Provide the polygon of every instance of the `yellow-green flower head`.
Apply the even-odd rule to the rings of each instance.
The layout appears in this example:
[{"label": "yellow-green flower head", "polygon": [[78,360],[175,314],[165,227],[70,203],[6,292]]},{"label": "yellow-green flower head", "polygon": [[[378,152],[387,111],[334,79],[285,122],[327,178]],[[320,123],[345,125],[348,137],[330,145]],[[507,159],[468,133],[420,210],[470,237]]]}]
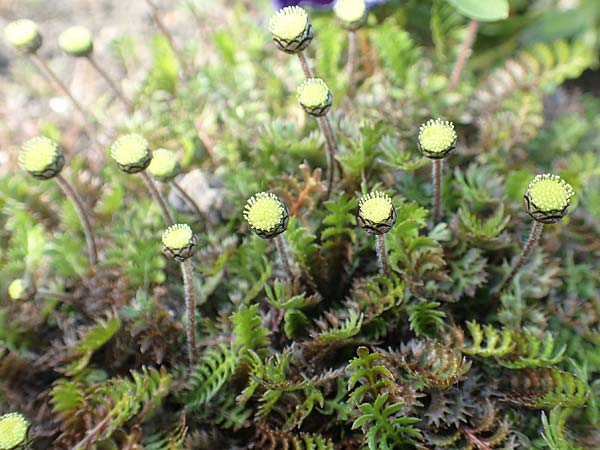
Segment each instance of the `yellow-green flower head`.
[{"label": "yellow-green flower head", "polygon": [[196,251],[198,241],[197,237],[193,232],[190,226],[186,224],[174,224],[164,231],[162,237],[163,253],[170,258],[181,262],[192,256]]},{"label": "yellow-green flower head", "polygon": [[19,278],[14,280],[10,283],[8,287],[8,291],[9,297],[13,300],[19,300],[23,298],[25,294],[26,290],[26,286],[22,279]]},{"label": "yellow-green flower head", "polygon": [[18,160],[20,167],[28,172],[37,179],[49,179],[54,177],[60,173],[65,163],[64,154],[62,150],[57,143],[43,136],[39,136],[30,139],[22,145]]},{"label": "yellow-green flower head", "polygon": [[283,51],[290,54],[297,53],[303,50],[308,46],[314,35],[312,27],[308,19],[308,14],[303,8],[296,6],[287,6],[274,13],[271,18],[269,28],[274,41],[279,48]]},{"label": "yellow-green flower head", "polygon": [[88,56],[93,50],[93,42],[90,30],[82,26],[72,26],[63,31],[59,36],[58,42],[60,47],[67,53],[73,56]]},{"label": "yellow-green flower head", "polygon": [[18,49],[23,51],[32,53],[38,50],[42,43],[42,37],[36,23],[28,19],[21,19],[9,23],[5,29],[5,40]]},{"label": "yellow-green flower head", "polygon": [[175,178],[179,174],[180,168],[175,152],[163,148],[152,151],[152,158],[147,169],[150,174],[156,179],[163,182],[168,182]]},{"label": "yellow-green flower head", "polygon": [[110,150],[111,156],[115,161],[121,170],[131,174],[140,172],[147,168],[151,160],[151,154],[147,140],[138,134],[128,134],[118,138],[112,145]]},{"label": "yellow-green flower head", "polygon": [[259,236],[263,238],[272,238],[284,232],[287,228],[289,218],[289,214],[286,207],[276,195],[266,192],[260,192],[251,197],[247,202],[244,209],[243,215],[251,230]]},{"label": "yellow-green flower head", "polygon": [[11,450],[22,444],[26,441],[29,423],[25,417],[18,413],[9,413],[0,417],[0,450]]},{"label": "yellow-green flower head", "polygon": [[530,183],[524,195],[524,205],[528,213],[537,221],[548,224],[558,222],[567,212],[572,197],[574,193],[572,187],[565,181],[557,175],[551,174],[542,174],[535,177]]},{"label": "yellow-green flower head", "polygon": [[338,20],[342,26],[348,29],[353,30],[357,29],[365,23],[367,16],[367,8],[365,0],[337,0],[334,6],[334,12]]},{"label": "yellow-green flower head", "polygon": [[395,223],[397,218],[397,214],[390,197],[386,194],[378,191],[376,191],[362,197],[359,201],[358,223],[366,231],[371,234],[383,234],[388,232]]},{"label": "yellow-green flower head", "polygon": [[441,159],[455,147],[457,139],[457,135],[452,122],[442,120],[438,118],[434,120],[432,118],[420,127],[418,138],[418,146],[421,152],[431,159]]},{"label": "yellow-green flower head", "polygon": [[297,93],[297,99],[304,110],[309,114],[318,117],[325,115],[329,110],[333,101],[333,97],[328,87],[322,79],[316,78],[309,78],[311,79],[306,79],[298,86]]}]

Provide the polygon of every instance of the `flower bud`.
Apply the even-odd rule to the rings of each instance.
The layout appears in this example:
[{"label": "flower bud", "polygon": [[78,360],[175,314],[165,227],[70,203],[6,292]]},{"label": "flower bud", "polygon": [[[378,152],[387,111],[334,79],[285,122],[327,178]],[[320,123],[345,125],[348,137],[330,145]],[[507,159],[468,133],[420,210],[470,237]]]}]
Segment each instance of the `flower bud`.
[{"label": "flower bud", "polygon": [[0,417],[0,450],[11,450],[23,444],[27,438],[29,423],[25,417],[19,413],[13,413],[6,414]]},{"label": "flower bud", "polygon": [[308,20],[308,15],[303,8],[296,6],[287,6],[274,13],[270,20],[270,25],[269,27],[272,37],[278,48],[287,53],[292,54],[298,53],[304,50],[310,43],[314,35],[312,26]]},{"label": "flower bud", "polygon": [[168,182],[174,179],[180,173],[180,166],[176,156],[175,152],[164,149],[158,149],[152,152],[152,158],[148,167],[147,170],[152,176],[154,178],[162,182]]},{"label": "flower bud", "polygon": [[545,174],[541,175],[537,175],[530,183],[524,195],[524,206],[528,214],[536,221],[546,224],[550,224],[558,222],[567,212],[572,197],[574,193],[570,185],[557,175],[551,174]]},{"label": "flower bud", "polygon": [[58,42],[63,51],[75,57],[88,56],[93,50],[93,44],[92,35],[89,29],[81,26],[72,26],[63,31],[59,36]]},{"label": "flower bud", "polygon": [[455,148],[457,137],[453,123],[439,119],[431,119],[421,126],[419,132],[417,141],[419,150],[426,156],[432,159],[440,159],[446,156],[451,150]]},{"label": "flower bud", "polygon": [[28,140],[22,145],[18,160],[20,167],[28,172],[35,178],[44,180],[52,178],[59,174],[63,167],[65,162],[63,150],[53,141],[43,136],[39,136]]},{"label": "flower bud", "polygon": [[148,143],[145,138],[137,134],[129,134],[120,137],[113,143],[110,150],[111,156],[115,161],[121,170],[127,173],[132,174],[140,172],[147,168],[151,160],[151,154]]},{"label": "flower bud", "polygon": [[198,238],[193,232],[190,226],[186,224],[174,224],[167,229],[162,235],[163,252],[166,256],[179,262],[182,262],[194,255],[197,249]]},{"label": "flower bud", "polygon": [[260,192],[251,197],[246,203],[243,214],[251,230],[259,236],[263,238],[272,238],[284,232],[287,228],[289,218],[289,214],[286,207],[277,196],[271,193],[264,192]]},{"label": "flower bud", "polygon": [[366,22],[367,16],[367,8],[365,0],[338,0],[334,6],[334,12],[341,26],[349,30],[355,30],[361,27]]},{"label": "flower bud", "polygon": [[38,50],[42,43],[42,37],[39,31],[36,23],[28,19],[21,19],[9,23],[5,29],[5,39],[12,45],[18,49],[27,53],[33,53]]},{"label": "flower bud", "polygon": [[387,233],[393,226],[396,222],[397,218],[397,214],[390,197],[386,194],[378,191],[376,191],[362,197],[359,201],[358,223],[367,233],[379,235]]},{"label": "flower bud", "polygon": [[326,114],[329,110],[333,101],[333,97],[328,87],[322,79],[316,78],[309,78],[311,79],[306,79],[298,86],[297,93],[297,99],[304,110],[309,114],[316,117],[320,117]]}]

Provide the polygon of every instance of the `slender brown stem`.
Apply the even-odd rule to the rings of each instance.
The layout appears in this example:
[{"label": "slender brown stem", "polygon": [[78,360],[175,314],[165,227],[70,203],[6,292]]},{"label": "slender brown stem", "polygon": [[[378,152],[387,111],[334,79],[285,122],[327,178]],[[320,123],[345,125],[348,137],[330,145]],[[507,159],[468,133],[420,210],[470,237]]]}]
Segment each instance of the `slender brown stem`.
[{"label": "slender brown stem", "polygon": [[171,184],[178,193],[182,198],[187,205],[198,217],[200,219],[203,217],[201,212],[195,201],[191,198],[179,184],[175,180],[171,180]]},{"label": "slender brown stem", "polygon": [[191,263],[189,260],[185,260],[181,263],[181,267],[184,284],[186,311],[187,317],[186,328],[188,357],[190,366],[194,366],[197,361],[196,327],[195,309],[196,299],[196,294],[193,282],[193,268]]},{"label": "slender brown stem", "polygon": [[380,267],[381,274],[386,275],[390,274],[390,269],[385,240],[385,234],[381,234],[376,236],[376,250],[378,258],[379,267]]},{"label": "slender brown stem", "polygon": [[535,220],[529,237],[529,238],[516,262],[514,264],[508,276],[498,290],[498,294],[501,294],[511,283],[515,276],[524,264],[540,239],[543,229],[543,224]]},{"label": "slender brown stem", "polygon": [[432,162],[432,173],[433,195],[433,221],[434,225],[438,223],[441,217],[441,205],[442,187],[442,183],[443,159],[433,159]]},{"label": "slender brown stem", "polygon": [[348,96],[353,97],[356,87],[356,69],[358,57],[358,45],[357,32],[354,30],[350,30],[348,38],[348,60],[347,64],[348,80]]},{"label": "slender brown stem", "polygon": [[342,170],[341,166],[336,159],[337,146],[330,122],[327,116],[323,116],[318,119],[321,130],[325,138],[328,159],[327,176],[327,197],[328,199],[332,190],[334,175],[334,166],[337,165],[340,180],[342,177]]},{"label": "slender brown stem", "polygon": [[74,205],[82,225],[86,239],[88,250],[88,256],[91,265],[96,265],[98,260],[97,248],[93,232],[89,218],[84,208],[83,203],[79,195],[66,179],[59,173],[54,179]]},{"label": "slender brown stem", "polygon": [[33,61],[47,78],[56,85],[63,94],[68,97],[71,102],[82,118],[85,132],[88,136],[97,151],[101,151],[102,149],[96,137],[93,124],[88,117],[88,114],[83,107],[70,91],[69,89],[40,55],[34,52],[35,53],[27,53]]},{"label": "slender brown stem", "polygon": [[133,105],[129,99],[125,96],[123,92],[119,87],[97,61],[91,52],[87,57],[88,60],[92,66],[97,72],[105,81],[125,106],[129,112],[133,112]]},{"label": "slender brown stem", "polygon": [[314,78],[314,76],[312,72],[305,56],[303,52],[298,52],[297,55],[302,67],[304,73],[306,78],[308,79],[310,78]]},{"label": "slender brown stem", "polygon": [[470,55],[472,47],[474,43],[478,27],[478,22],[475,20],[471,20],[468,27],[466,36],[460,51],[455,65],[451,74],[448,86],[448,90],[453,91],[457,86],[466,62]]},{"label": "slender brown stem", "polygon": [[150,193],[159,206],[161,210],[163,217],[165,221],[169,226],[175,223],[173,218],[168,208],[165,200],[153,181],[148,174],[143,170],[140,174]]},{"label": "slender brown stem", "polygon": [[288,276],[291,282],[293,279],[293,274],[288,258],[286,249],[285,238],[281,235],[277,235],[274,239],[284,270]]}]

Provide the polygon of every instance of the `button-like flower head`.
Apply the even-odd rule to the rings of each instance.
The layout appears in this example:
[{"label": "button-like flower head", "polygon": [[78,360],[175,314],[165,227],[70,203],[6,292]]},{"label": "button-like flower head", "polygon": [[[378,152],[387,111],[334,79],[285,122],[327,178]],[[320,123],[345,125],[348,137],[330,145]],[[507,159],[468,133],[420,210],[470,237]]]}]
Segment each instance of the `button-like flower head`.
[{"label": "button-like flower head", "polygon": [[168,182],[174,179],[180,173],[180,166],[176,156],[175,152],[165,149],[158,149],[152,152],[152,158],[147,169],[152,176],[154,178],[162,182]]},{"label": "button-like flower head", "polygon": [[530,183],[524,195],[524,205],[526,210],[531,217],[537,221],[546,224],[556,223],[566,214],[572,197],[574,193],[572,187],[565,181],[557,175],[551,174],[542,174],[535,177]]},{"label": "button-like flower head", "polygon": [[115,161],[121,170],[127,173],[132,174],[140,172],[147,168],[151,160],[151,154],[148,143],[145,138],[137,134],[129,134],[120,137],[113,143],[110,150],[111,156]]},{"label": "button-like flower head", "polygon": [[418,135],[418,146],[420,151],[426,156],[432,159],[439,159],[444,157],[455,147],[457,139],[457,135],[455,131],[453,123],[439,119],[431,119],[421,126]]},{"label": "button-like flower head", "polygon": [[269,28],[274,41],[278,47],[283,51],[290,54],[298,53],[305,49],[311,41],[314,35],[313,29],[308,19],[307,13],[303,8],[296,6],[289,6],[281,9],[273,14],[270,20],[270,24]]},{"label": "button-like flower head", "polygon": [[338,20],[343,27],[350,30],[355,30],[362,26],[365,22],[367,17],[367,6],[365,0],[338,0],[334,6],[334,12]]},{"label": "button-like flower head", "polygon": [[28,172],[34,177],[38,179],[49,179],[54,177],[59,174],[63,167],[65,162],[63,150],[53,141],[43,136],[39,136],[28,140],[22,145],[18,160],[20,167]]},{"label": "button-like flower head", "polygon": [[286,207],[277,196],[271,193],[264,192],[260,192],[251,197],[246,203],[243,214],[251,230],[259,236],[263,238],[272,238],[284,232],[287,228],[289,218],[289,214]]},{"label": "button-like flower head", "polygon": [[6,414],[0,417],[0,450],[11,450],[22,444],[26,441],[29,425],[29,423],[25,417],[19,413],[13,413]]},{"label": "button-like flower head", "polygon": [[305,111],[312,116],[319,117],[325,115],[329,110],[333,102],[333,97],[328,87],[322,79],[316,78],[309,78],[311,79],[306,79],[298,86],[297,93],[297,98],[300,104]]},{"label": "button-like flower head", "polygon": [[186,224],[174,224],[164,231],[162,237],[163,253],[168,257],[177,261],[182,262],[195,254],[197,247],[198,238],[193,232],[190,226]]},{"label": "button-like flower head", "polygon": [[387,194],[376,191],[362,197],[359,201],[358,223],[365,231],[371,234],[382,234],[386,233],[392,228],[396,221],[397,217],[396,211],[392,203],[391,199]]},{"label": "button-like flower head", "polygon": [[59,36],[58,42],[60,47],[67,53],[77,57],[89,55],[93,50],[93,44],[92,35],[89,29],[81,26],[72,26],[63,31]]},{"label": "button-like flower head", "polygon": [[32,53],[38,50],[42,43],[42,37],[36,23],[28,19],[21,19],[9,23],[5,29],[5,39],[13,46],[20,50],[28,53]]}]

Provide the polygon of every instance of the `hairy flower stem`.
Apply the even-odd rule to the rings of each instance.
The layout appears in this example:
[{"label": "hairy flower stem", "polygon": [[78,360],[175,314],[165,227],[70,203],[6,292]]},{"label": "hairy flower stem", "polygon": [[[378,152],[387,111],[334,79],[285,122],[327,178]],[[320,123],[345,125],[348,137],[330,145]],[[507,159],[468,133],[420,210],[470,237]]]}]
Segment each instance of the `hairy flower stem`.
[{"label": "hairy flower stem", "polygon": [[385,238],[385,234],[376,235],[376,249],[378,260],[380,270],[382,275],[388,275],[390,272],[389,262],[386,247]]},{"label": "hairy flower stem", "polygon": [[73,204],[76,210],[82,225],[86,239],[88,250],[88,257],[91,265],[96,265],[98,260],[97,248],[93,232],[89,218],[84,208],[83,203],[79,195],[67,180],[59,173],[55,178],[55,180]]},{"label": "hairy flower stem", "polygon": [[443,159],[433,159],[432,162],[432,173],[433,195],[433,221],[434,225],[438,223],[441,217],[441,201],[442,187],[442,183]]},{"label": "hairy flower stem", "polygon": [[274,239],[284,270],[288,276],[291,282],[293,280],[293,275],[287,254],[285,240],[282,235],[277,235]]},{"label": "hairy flower stem", "polygon": [[478,27],[478,22],[475,20],[471,20],[468,27],[467,33],[459,54],[455,65],[451,74],[448,86],[448,90],[453,91],[457,86],[466,62],[471,53],[471,50],[474,43]]},{"label": "hairy flower stem", "polygon": [[298,52],[297,55],[302,67],[304,74],[307,79],[314,78],[312,71],[303,52]]},{"label": "hairy flower stem", "polygon": [[513,266],[508,276],[498,290],[498,294],[501,294],[511,283],[515,276],[524,264],[540,239],[543,229],[543,224],[540,222],[534,221],[534,223],[528,240],[519,257]]},{"label": "hairy flower stem", "polygon": [[172,186],[182,198],[189,208],[197,215],[198,219],[202,219],[202,214],[199,208],[196,203],[185,191],[175,180],[172,180],[171,183]]},{"label": "hairy flower stem", "polygon": [[54,83],[65,96],[67,96],[84,121],[83,124],[85,132],[88,136],[96,151],[102,152],[102,148],[97,139],[94,131],[94,127],[82,105],[77,100],[67,87],[58,76],[40,55],[35,52],[27,54],[47,77],[50,81]]},{"label": "hairy flower stem", "polygon": [[97,61],[94,56],[90,53],[87,58],[91,65],[96,71],[105,81],[124,105],[127,109],[129,113],[133,111],[133,105],[129,99],[125,96],[123,92]]},{"label": "hairy flower stem", "polygon": [[196,294],[193,282],[193,268],[190,260],[187,259],[180,263],[184,283],[185,299],[187,319],[186,327],[187,343],[188,356],[190,367],[194,366],[197,361],[196,327],[195,309],[196,299]]},{"label": "hairy flower stem", "polygon": [[348,80],[348,96],[353,98],[356,87],[356,74],[358,55],[358,37],[356,31],[352,30],[353,31],[349,31],[348,40],[348,60],[347,64]]},{"label": "hairy flower stem", "polygon": [[175,223],[173,218],[168,208],[165,200],[153,181],[148,174],[143,170],[140,174],[150,193],[160,208],[164,219],[169,227]]}]

